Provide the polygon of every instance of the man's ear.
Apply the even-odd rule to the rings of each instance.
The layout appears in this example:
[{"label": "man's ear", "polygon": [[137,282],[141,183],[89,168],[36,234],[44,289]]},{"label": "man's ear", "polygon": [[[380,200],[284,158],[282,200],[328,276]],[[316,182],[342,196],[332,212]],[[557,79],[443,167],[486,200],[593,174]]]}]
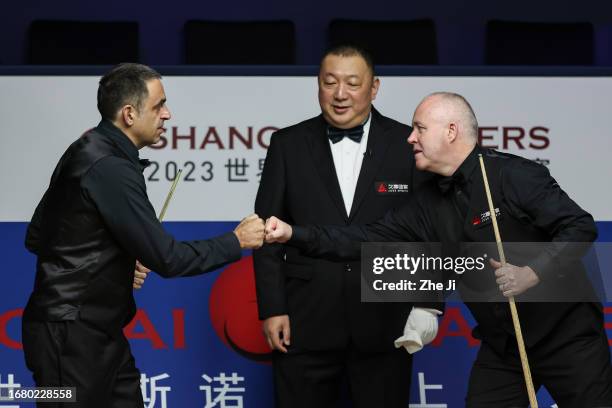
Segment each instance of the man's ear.
[{"label": "man's ear", "polygon": [[135,108],[131,105],[127,104],[129,105],[124,105],[121,109],[120,114],[120,118],[121,122],[126,126],[124,127],[129,127],[133,126],[137,113]]},{"label": "man's ear", "polygon": [[372,101],[375,100],[376,97],[380,86],[380,81],[378,77],[374,77],[373,79],[372,86]]},{"label": "man's ear", "polygon": [[455,122],[450,122],[448,126],[448,131],[447,138],[449,143],[453,143],[457,138],[459,129],[458,124]]}]

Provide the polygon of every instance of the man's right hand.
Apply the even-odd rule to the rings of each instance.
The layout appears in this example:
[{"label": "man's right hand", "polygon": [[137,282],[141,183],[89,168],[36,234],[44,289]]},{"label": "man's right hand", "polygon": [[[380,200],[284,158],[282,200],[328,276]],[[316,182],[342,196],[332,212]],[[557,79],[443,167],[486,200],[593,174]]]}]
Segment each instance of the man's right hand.
[{"label": "man's right hand", "polygon": [[263,323],[263,329],[264,335],[271,349],[280,351],[287,354],[286,346],[290,346],[290,324],[288,315],[278,315],[280,316],[275,316],[265,319]]},{"label": "man's right hand", "polygon": [[293,230],[291,226],[275,216],[271,216],[273,217],[268,218],[265,225],[265,237],[266,243],[284,243],[291,239]]},{"label": "man's right hand", "polygon": [[256,214],[251,214],[242,220],[236,228],[234,232],[240,243],[241,249],[258,249],[263,245],[264,235],[264,221]]}]

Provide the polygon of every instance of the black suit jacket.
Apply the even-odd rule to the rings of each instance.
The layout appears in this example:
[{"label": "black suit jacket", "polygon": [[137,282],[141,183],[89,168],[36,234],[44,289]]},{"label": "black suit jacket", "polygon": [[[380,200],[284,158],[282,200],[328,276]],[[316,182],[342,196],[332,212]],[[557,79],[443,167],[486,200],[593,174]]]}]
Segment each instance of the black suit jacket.
[{"label": "black suit jacket", "polygon": [[[272,136],[254,209],[262,217],[276,216],[293,224],[325,224],[346,225],[367,223],[379,218],[388,210],[404,204],[418,180],[414,180],[414,162],[412,150],[407,141],[412,128],[381,115],[373,109],[366,153],[359,177],[350,214],[346,213],[326,132],[326,123],[322,115],[278,131]],[[412,305],[408,304],[366,304],[360,302],[360,263],[354,261],[348,262],[324,260],[305,256],[296,248],[280,245],[267,245],[254,253],[254,259],[259,315],[261,319],[284,314],[290,315],[292,346],[299,349],[326,350],[345,347],[350,341],[362,350],[389,350],[393,348],[393,340],[401,334]],[[376,192],[377,182],[393,182],[410,186],[407,193],[385,194]]]}]

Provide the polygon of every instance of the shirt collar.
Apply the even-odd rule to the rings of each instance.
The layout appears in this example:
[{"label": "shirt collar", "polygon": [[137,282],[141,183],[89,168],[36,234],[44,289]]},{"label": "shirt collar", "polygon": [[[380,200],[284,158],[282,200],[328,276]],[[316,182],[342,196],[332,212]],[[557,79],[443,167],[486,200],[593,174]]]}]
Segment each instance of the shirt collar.
[{"label": "shirt collar", "polygon": [[466,158],[451,176],[441,177],[438,178],[438,184],[442,192],[445,193],[450,189],[452,185],[456,183],[458,187],[461,187],[469,181],[478,163],[478,155],[482,153],[482,149],[477,145],[475,145],[474,149],[470,152]]},{"label": "shirt collar", "polygon": [[476,167],[478,163],[478,155],[482,153],[482,149],[476,144],[473,150],[472,150],[453,175],[453,177],[457,176],[459,180],[460,179],[466,182],[471,178],[472,174]]},{"label": "shirt collar", "polygon": [[142,170],[150,164],[149,160],[139,158],[139,151],[126,134],[112,123],[110,120],[102,119],[97,128],[99,130],[104,134],[109,136],[123,152],[129,160],[138,165]]}]

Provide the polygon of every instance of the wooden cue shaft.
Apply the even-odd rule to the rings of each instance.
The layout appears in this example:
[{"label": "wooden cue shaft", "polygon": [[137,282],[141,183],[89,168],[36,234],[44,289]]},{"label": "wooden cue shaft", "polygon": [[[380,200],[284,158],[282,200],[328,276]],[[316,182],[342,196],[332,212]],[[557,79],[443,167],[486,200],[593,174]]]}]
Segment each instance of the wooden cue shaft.
[{"label": "wooden cue shaft", "polygon": [[[538,408],[538,404],[532,379],[526,350],[514,297],[512,296],[508,299],[510,307],[512,319],[517,341],[523,372],[531,408]],[[496,242],[502,266],[506,264],[505,256],[502,243],[493,203],[483,159],[482,154],[479,154],[479,158],[487,199],[492,221]]]},{"label": "wooden cue shaft", "polygon": [[172,198],[177,185],[180,180],[181,172],[182,174],[182,169],[180,169],[177,174],[175,178],[167,195],[161,211],[160,212],[158,219],[161,223],[162,222],[170,202]]}]

